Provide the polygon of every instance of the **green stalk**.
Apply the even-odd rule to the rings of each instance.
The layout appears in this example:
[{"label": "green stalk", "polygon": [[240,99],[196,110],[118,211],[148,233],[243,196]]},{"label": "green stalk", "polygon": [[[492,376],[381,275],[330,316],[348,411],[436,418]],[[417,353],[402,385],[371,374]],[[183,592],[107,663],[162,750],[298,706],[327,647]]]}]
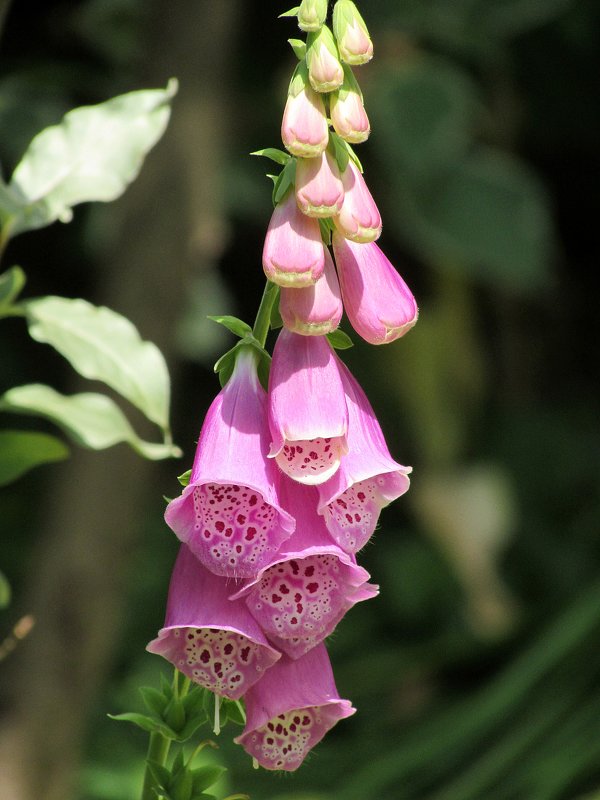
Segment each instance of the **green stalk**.
[{"label": "green stalk", "polygon": [[[149,744],[146,759],[150,761],[157,763],[163,766],[165,765],[171,744],[170,740],[158,732],[152,732],[150,736]],[[156,800],[155,783],[148,766],[146,764],[141,800]]]},{"label": "green stalk", "polygon": [[271,318],[272,309],[279,292],[279,286],[267,280],[263,293],[253,328],[253,334],[263,348],[265,346],[267,335],[269,331]]}]

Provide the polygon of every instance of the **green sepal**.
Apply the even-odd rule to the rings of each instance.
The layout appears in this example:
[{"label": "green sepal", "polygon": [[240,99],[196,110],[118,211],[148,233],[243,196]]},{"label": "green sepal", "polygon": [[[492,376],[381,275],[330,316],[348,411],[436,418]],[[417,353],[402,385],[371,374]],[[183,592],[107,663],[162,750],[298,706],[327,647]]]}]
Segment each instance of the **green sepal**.
[{"label": "green sepal", "polygon": [[288,42],[299,61],[305,60],[306,55],[306,44],[303,40],[297,39],[288,39]]},{"label": "green sepal", "polygon": [[186,471],[177,477],[177,479],[182,486],[185,487],[189,484],[191,476],[192,470],[191,468]]},{"label": "green sepal", "polygon": [[184,707],[181,700],[175,697],[173,697],[169,702],[163,713],[163,718],[172,730],[178,733],[182,730],[186,722],[186,716]]},{"label": "green sepal", "polygon": [[278,18],[281,18],[297,16],[300,6],[297,6],[279,15],[278,14]]},{"label": "green sepal", "polygon": [[108,714],[107,716],[113,720],[130,722],[148,733],[158,733],[170,739],[175,739],[176,735],[167,724],[154,716],[150,716],[134,712],[126,712],[126,713],[115,715]]},{"label": "green sepal", "polygon": [[285,196],[295,182],[296,164],[296,158],[290,158],[279,175],[273,189],[272,199],[274,206],[277,206]]},{"label": "green sepal", "polygon": [[331,218],[319,218],[319,222],[321,237],[325,246],[331,245],[331,241],[332,233],[334,230],[334,225]]},{"label": "green sepal", "polygon": [[240,707],[236,701],[224,698],[222,703],[221,712],[223,716],[226,714],[228,720],[229,720],[236,724],[243,725],[246,723],[245,716]]},{"label": "green sepal", "polygon": [[255,156],[259,156],[268,158],[277,163],[283,166],[292,158],[289,154],[277,148],[265,148],[263,149],[251,152],[250,155]]},{"label": "green sepal", "polygon": [[25,285],[26,281],[26,277],[24,271],[18,266],[14,266],[0,275],[0,317],[2,314],[2,310],[11,306],[21,292]]},{"label": "green sepal", "polygon": [[163,765],[153,760],[147,759],[146,762],[151,775],[156,785],[161,792],[167,792],[171,776],[171,773],[169,769]]},{"label": "green sepal", "polygon": [[162,716],[169,701],[162,692],[153,687],[146,687],[139,687],[139,691],[148,710],[160,717]]},{"label": "green sepal", "polygon": [[208,693],[206,689],[197,685],[192,687],[182,700],[183,705],[186,713],[186,717],[189,718],[193,716],[202,715],[203,719],[207,718],[204,709],[204,696]]},{"label": "green sepal", "polygon": [[193,800],[216,800],[216,796],[203,793],[199,795],[195,795],[190,799]]},{"label": "green sepal", "polygon": [[340,329],[338,329],[328,334],[327,333],[327,338],[332,347],[337,350],[344,350],[352,347],[353,343],[349,335]]},{"label": "green sepal", "polygon": [[350,158],[350,154],[347,148],[346,143],[339,135],[334,132],[330,132],[328,148],[332,151],[339,169],[341,173],[344,173],[347,168]]},{"label": "green sepal", "polygon": [[159,677],[160,685],[160,689],[163,694],[169,699],[171,699],[173,695],[173,688],[171,683],[164,674],[165,673],[160,673],[160,679]]},{"label": "green sepal", "polygon": [[195,769],[191,771],[193,783],[193,793],[201,793],[206,789],[211,787],[227,770],[223,767],[219,765],[207,765]]},{"label": "green sepal", "polygon": [[279,308],[279,304],[277,298],[272,307],[271,313],[270,324],[270,330],[277,330],[283,327],[283,322]]},{"label": "green sepal", "polygon": [[209,315],[207,318],[226,327],[231,332],[241,338],[248,336],[248,334],[252,334],[252,328],[245,322],[233,316],[227,315],[222,315],[213,316]]}]

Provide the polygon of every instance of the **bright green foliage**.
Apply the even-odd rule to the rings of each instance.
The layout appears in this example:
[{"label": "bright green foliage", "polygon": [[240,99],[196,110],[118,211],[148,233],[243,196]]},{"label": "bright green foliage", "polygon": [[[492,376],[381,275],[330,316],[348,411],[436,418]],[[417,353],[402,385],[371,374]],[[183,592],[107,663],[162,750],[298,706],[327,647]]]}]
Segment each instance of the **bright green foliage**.
[{"label": "bright green foliage", "polygon": [[37,341],[50,344],[70,362],[74,369],[86,378],[102,381],[127,399],[164,430],[168,430],[170,381],[164,358],[155,345],[141,339],[135,326],[124,317],[105,307],[97,307],[84,300],[50,296],[26,302],[25,308],[30,335]]},{"label": "bright green foliage", "polygon": [[46,129],[35,137],[14,172],[8,188],[13,211],[8,222],[12,235],[48,225],[57,220],[67,222],[72,218],[72,206],[85,201],[110,201],[118,198],[138,174],[145,155],[162,136],[170,115],[169,103],[177,91],[177,82],[171,81],[165,90],[143,90],[119,96],[99,105],[78,108],[67,113],[60,124]]},{"label": "bright green foliage", "polygon": [[52,436],[43,433],[13,430],[1,430],[0,435],[0,486],[7,485],[20,477],[31,469],[39,465],[64,460],[69,454],[68,448],[59,440]]},{"label": "bright green foliage", "polygon": [[147,442],[139,438],[120,409],[110,397],[97,393],[82,393],[70,396],[66,396],[43,384],[32,384],[12,388],[0,398],[0,411],[10,411],[44,417],[59,425],[78,445],[96,450],[101,450],[122,442],[128,443],[134,450],[144,457],[154,460],[179,455],[179,449],[171,445]]}]

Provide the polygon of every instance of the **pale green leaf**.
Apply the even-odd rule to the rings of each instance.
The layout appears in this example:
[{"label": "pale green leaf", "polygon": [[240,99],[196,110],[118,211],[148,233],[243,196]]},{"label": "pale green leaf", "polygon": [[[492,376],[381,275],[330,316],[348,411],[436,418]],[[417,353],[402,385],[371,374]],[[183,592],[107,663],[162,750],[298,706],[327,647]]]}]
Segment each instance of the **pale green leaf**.
[{"label": "pale green leaf", "polygon": [[142,456],[154,460],[176,456],[180,454],[178,449],[169,444],[149,443],[139,438],[122,412],[112,399],[104,395],[96,393],[83,393],[70,396],[66,396],[43,384],[30,384],[9,389],[0,399],[0,410],[40,416],[50,420],[59,426],[79,445],[96,450],[104,449],[123,442],[128,444]]},{"label": "pale green leaf", "polygon": [[52,436],[43,433],[13,430],[1,430],[0,435],[0,486],[4,486],[16,480],[33,468],[39,465],[64,460],[69,454],[68,448],[64,443]]},{"label": "pale green leaf", "polygon": [[268,158],[278,164],[285,165],[292,157],[287,153],[277,148],[266,148],[251,152],[250,155],[264,157]]},{"label": "pale green leaf", "polygon": [[97,307],[81,299],[70,299],[52,296],[26,302],[25,308],[30,334],[36,341],[50,344],[68,360],[77,372],[87,378],[103,381],[133,404],[164,430],[168,430],[170,382],[164,358],[158,348],[151,342],[143,341],[134,325],[124,317],[105,307]]},{"label": "pale green leaf", "polygon": [[146,154],[162,136],[170,115],[170,102],[177,90],[176,81],[171,81],[164,90],[144,90],[121,95],[99,105],[77,108],[66,114],[60,124],[45,129],[34,138],[11,178],[10,189],[19,199],[21,207],[11,227],[11,234],[48,225],[57,220],[70,221],[72,206],[85,201],[110,201],[118,198],[138,174]]},{"label": "pale green leaf", "polygon": [[250,325],[236,317],[228,315],[209,316],[208,319],[222,325],[237,336],[243,338],[252,334],[252,329]]},{"label": "pale green leaf", "polygon": [[332,347],[338,350],[343,350],[351,348],[353,345],[352,338],[339,328],[327,335],[327,338]]}]

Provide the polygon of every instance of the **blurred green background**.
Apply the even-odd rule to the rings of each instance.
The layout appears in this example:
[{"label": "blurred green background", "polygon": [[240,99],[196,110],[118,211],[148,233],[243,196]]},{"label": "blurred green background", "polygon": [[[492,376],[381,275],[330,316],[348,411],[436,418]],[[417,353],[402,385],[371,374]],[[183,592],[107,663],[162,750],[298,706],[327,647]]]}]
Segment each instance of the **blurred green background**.
[{"label": "blurred green background", "polygon": [[[411,492],[383,513],[379,531],[360,559],[381,586],[381,597],[352,610],[329,643],[341,697],[351,697],[359,714],[337,726],[297,774],[285,777],[254,770],[226,727],[219,747],[230,771],[221,792],[246,791],[256,800],[586,800],[600,797],[600,418],[596,348],[600,102],[600,4],[592,0],[366,0],[359,4],[375,40],[375,61],[357,70],[374,133],[358,151],[385,222],[381,245],[418,297],[422,318],[406,338],[377,350],[358,341],[346,359],[369,393],[395,458],[415,467]],[[29,275],[28,294],[79,295],[125,314],[165,352],[173,378],[173,438],[186,451],[182,462],[148,464],[121,446],[103,453],[77,452],[64,464],[40,468],[0,494],[0,567],[12,584],[13,602],[0,613],[0,641],[25,613],[37,619],[32,633],[0,665],[0,797],[4,800],[127,800],[137,797],[147,739],[140,731],[107,719],[106,713],[141,708],[136,686],[156,683],[164,664],[143,650],[162,622],[168,579],[178,544],[162,521],[163,497],[179,492],[175,476],[189,467],[203,415],[218,386],[210,366],[232,342],[205,314],[230,313],[251,321],[262,289],[261,246],[272,206],[265,165],[248,152],[277,145],[287,82],[296,61],[285,40],[298,34],[292,20],[275,18],[287,5],[257,0],[49,0],[44,4],[0,1],[2,72],[0,78],[0,162],[7,177],[34,134],[76,105],[99,102],[119,93],[181,80],[170,126],[134,184],[116,204],[79,207],[72,222],[18,237],[9,247],[3,266],[20,263]],[[22,320],[4,320],[0,340],[0,388],[41,380],[69,393],[83,388],[57,355],[28,339]]]}]

